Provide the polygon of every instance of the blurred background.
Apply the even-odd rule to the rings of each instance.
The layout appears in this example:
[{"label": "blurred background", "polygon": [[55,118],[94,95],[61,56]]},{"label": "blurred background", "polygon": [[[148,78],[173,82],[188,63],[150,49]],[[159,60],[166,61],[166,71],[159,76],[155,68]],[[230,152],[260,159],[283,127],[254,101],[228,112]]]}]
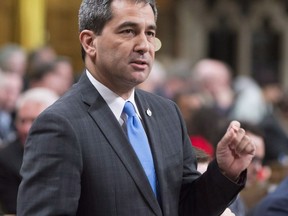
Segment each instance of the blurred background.
[{"label": "blurred background", "polygon": [[[250,74],[257,79],[263,73],[271,75],[285,86],[288,86],[288,61],[285,61],[288,57],[288,0],[176,0],[158,0],[159,15],[158,24],[158,36],[162,42],[162,49],[157,53],[157,57],[165,65],[169,72],[175,73],[175,63],[179,74],[187,72],[187,68],[203,57],[210,57],[223,60],[232,67],[234,76],[238,74]],[[0,0],[0,46],[9,43],[18,43],[28,51],[44,45],[50,45],[61,55],[68,55],[71,59],[76,74],[84,68],[80,56],[78,37],[77,16],[80,0]]]},{"label": "blurred background", "polygon": [[[156,54],[156,60],[148,79],[137,87],[173,100],[179,107],[187,126],[187,131],[194,147],[204,152],[205,163],[213,159],[216,147],[231,120],[237,119],[258,145],[256,155],[249,167],[246,188],[242,191],[231,210],[238,216],[249,215],[259,201],[275,189],[284,178],[288,178],[288,4],[288,0],[158,0],[157,37],[162,41],[162,47]],[[78,79],[84,68],[81,58],[80,44],[78,38],[78,10],[82,0],[0,0],[0,215],[7,213],[15,214],[17,191],[21,178],[19,174],[23,156],[23,148],[30,128],[35,118],[57,98],[62,96]]]}]

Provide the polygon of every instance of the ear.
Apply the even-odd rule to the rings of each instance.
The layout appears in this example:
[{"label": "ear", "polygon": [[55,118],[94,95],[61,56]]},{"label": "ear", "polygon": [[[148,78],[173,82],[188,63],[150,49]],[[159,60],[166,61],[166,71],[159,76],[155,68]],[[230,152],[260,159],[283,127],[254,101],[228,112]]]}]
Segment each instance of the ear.
[{"label": "ear", "polygon": [[95,33],[93,31],[89,30],[84,30],[80,33],[79,38],[80,42],[87,55],[91,57],[95,57],[96,55],[96,48],[95,44],[96,44],[94,41],[95,37]]}]

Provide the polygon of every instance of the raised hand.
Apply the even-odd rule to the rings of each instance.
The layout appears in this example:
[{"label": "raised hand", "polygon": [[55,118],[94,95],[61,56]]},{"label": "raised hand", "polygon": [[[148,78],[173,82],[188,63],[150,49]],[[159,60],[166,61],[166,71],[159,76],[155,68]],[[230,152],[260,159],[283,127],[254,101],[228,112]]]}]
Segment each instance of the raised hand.
[{"label": "raised hand", "polygon": [[255,154],[256,147],[250,138],[246,135],[245,130],[240,127],[240,123],[236,121],[232,121],[229,126],[226,133],[220,141],[217,146],[216,153],[216,159],[220,169],[221,169],[222,173],[230,179],[235,181],[239,177],[240,173],[246,169],[250,165],[251,161]]}]

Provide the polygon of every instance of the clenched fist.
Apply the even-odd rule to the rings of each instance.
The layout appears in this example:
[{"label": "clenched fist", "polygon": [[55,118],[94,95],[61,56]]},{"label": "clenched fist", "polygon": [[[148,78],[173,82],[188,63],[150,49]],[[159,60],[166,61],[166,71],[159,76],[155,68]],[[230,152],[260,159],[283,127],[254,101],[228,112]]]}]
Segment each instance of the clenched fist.
[{"label": "clenched fist", "polygon": [[252,158],[254,157],[256,148],[254,144],[250,138],[246,135],[245,130],[241,128],[239,121],[232,121],[229,126],[225,134],[218,144],[216,151],[216,159],[220,169],[225,176],[234,181],[238,178],[242,171],[243,171],[248,167],[251,162]]}]

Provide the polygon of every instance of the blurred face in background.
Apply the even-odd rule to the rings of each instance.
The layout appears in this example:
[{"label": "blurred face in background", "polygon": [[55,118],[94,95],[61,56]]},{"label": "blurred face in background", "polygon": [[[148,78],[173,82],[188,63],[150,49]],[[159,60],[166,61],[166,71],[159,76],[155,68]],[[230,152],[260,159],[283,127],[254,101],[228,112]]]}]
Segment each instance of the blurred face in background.
[{"label": "blurred face in background", "polygon": [[61,95],[62,95],[71,87],[74,82],[73,68],[71,64],[69,62],[65,61],[60,61],[56,63],[56,67],[55,71],[58,76],[58,78],[61,83],[59,86],[58,90],[58,94]]},{"label": "blurred face in background", "polygon": [[22,144],[23,145],[24,145],[30,129],[34,121],[37,117],[47,106],[46,104],[41,103],[33,101],[28,101],[25,103],[18,109],[16,119],[16,127],[19,138]]},{"label": "blurred face in background", "polygon": [[8,112],[10,112],[14,111],[16,103],[17,100],[22,90],[23,86],[22,78],[17,74],[13,73],[8,73],[8,71],[5,75],[5,82],[3,87],[1,91],[3,91],[2,94],[4,94],[5,100],[2,108]]},{"label": "blurred face in background", "polygon": [[263,138],[247,131],[247,135],[252,139],[256,146],[256,151],[255,156],[252,161],[247,170],[247,185],[252,185],[256,183],[258,179],[257,177],[263,166],[262,164],[265,153],[265,146]]},{"label": "blurred face in background", "polygon": [[9,64],[9,70],[16,73],[22,77],[24,76],[26,72],[27,62],[27,58],[25,53],[21,51],[16,51],[18,52],[14,52],[13,54],[8,60],[7,64]]}]

